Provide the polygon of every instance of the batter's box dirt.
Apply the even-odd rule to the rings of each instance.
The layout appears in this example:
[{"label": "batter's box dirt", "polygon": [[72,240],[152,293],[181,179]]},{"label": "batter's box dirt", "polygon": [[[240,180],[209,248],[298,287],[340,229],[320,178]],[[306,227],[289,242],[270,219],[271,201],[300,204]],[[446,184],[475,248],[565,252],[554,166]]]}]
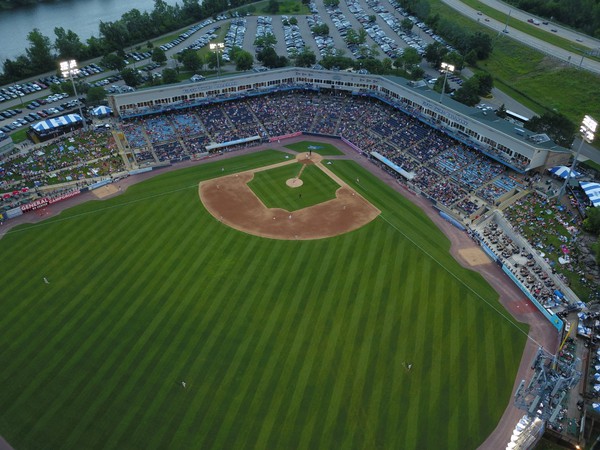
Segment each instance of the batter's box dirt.
[{"label": "batter's box dirt", "polygon": [[273,239],[294,240],[308,240],[332,237],[358,229],[375,219],[381,213],[378,209],[345,184],[337,190],[335,199],[292,212],[277,208],[267,208],[249,187],[247,183],[254,177],[253,172],[246,172],[201,182],[199,188],[199,194],[202,202],[206,208],[216,219],[233,228],[254,235]]}]

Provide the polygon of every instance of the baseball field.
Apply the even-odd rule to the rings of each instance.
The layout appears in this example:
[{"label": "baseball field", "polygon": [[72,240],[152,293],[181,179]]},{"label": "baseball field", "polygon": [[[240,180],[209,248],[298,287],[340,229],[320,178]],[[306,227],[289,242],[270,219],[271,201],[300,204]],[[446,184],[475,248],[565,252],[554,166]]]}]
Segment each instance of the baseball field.
[{"label": "baseball field", "polygon": [[[109,199],[81,204],[39,224],[17,227],[0,240],[0,434],[18,450],[33,449],[442,449],[475,449],[495,427],[508,402],[525,341],[527,328],[514,322],[497,301],[498,296],[479,274],[459,266],[449,254],[449,242],[421,211],[355,162],[336,160],[326,167],[381,213],[358,229],[329,238],[304,240],[263,238],[233,229],[210,214],[202,204],[199,183],[286,161],[284,153],[271,150],[166,173],[129,188],[124,194]],[[299,209],[335,196],[335,184],[308,170],[302,198],[281,180],[297,172],[275,172],[254,178],[252,188],[263,201]]]}]

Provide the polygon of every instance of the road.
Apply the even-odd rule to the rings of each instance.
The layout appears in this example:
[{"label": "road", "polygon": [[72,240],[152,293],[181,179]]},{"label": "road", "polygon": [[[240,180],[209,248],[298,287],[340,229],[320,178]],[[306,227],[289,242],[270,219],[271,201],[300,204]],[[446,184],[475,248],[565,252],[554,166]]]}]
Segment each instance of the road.
[{"label": "road", "polygon": [[[511,13],[511,18],[509,21],[507,35],[501,31],[505,29],[506,24],[498,21],[494,19],[479,15],[477,10],[466,5],[459,0],[442,0],[449,6],[466,16],[478,21],[483,25],[488,27],[498,32],[498,37],[507,36],[520,42],[543,53],[596,74],[600,74],[600,62],[583,57],[578,51],[568,51],[518,30],[510,26],[510,21],[516,13]],[[592,45],[596,40],[587,37],[583,44]],[[574,33],[572,41],[576,44],[576,39],[581,39],[581,35]],[[505,4],[504,6],[499,6],[499,10],[508,13],[508,8]],[[527,19],[533,17],[522,12],[525,24]],[[485,0],[485,2],[494,2],[497,6],[502,4],[494,0]]]}]

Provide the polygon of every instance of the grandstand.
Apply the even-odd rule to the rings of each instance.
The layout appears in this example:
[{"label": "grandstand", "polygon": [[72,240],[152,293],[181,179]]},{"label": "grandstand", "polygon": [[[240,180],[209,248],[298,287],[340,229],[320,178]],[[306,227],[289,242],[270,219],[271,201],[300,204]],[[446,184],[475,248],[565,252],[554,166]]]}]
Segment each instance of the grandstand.
[{"label": "grandstand", "polygon": [[[182,84],[121,94],[109,97],[110,105],[120,118],[125,119],[192,108],[215,103],[219,104],[242,98],[258,96],[271,93],[298,90],[305,92],[323,91],[346,92],[358,97],[363,96],[390,105],[397,112],[373,129],[373,135],[394,137],[394,131],[403,120],[401,112],[417,118],[428,127],[415,130],[415,139],[421,140],[434,129],[446,135],[520,173],[552,166],[568,161],[570,152],[549,140],[538,140],[536,136],[494,116],[489,116],[475,108],[470,108],[451,100],[441,105],[437,100],[437,94],[426,86],[414,87],[402,78],[352,74],[352,73],[296,68],[287,68],[273,71],[248,74],[191,84]],[[300,99],[297,105],[286,112],[287,130],[283,129],[281,121],[269,113],[269,109],[232,110],[224,118],[213,112],[214,106],[209,106],[206,115],[206,121],[212,124],[215,142],[224,142],[246,137],[242,135],[218,135],[216,126],[237,124],[240,133],[258,134],[262,132],[271,137],[290,130],[302,131],[295,119],[298,108],[313,111],[314,132],[329,134],[339,133],[362,148],[361,143],[352,141],[355,133],[340,126],[344,120],[338,117],[336,122],[327,113],[336,114],[335,103],[324,113],[320,113]],[[347,108],[345,117],[353,118],[358,111]],[[248,126],[247,130],[238,126],[242,121]],[[259,122],[260,118],[267,121],[261,128]],[[422,142],[426,147],[429,142]]]}]

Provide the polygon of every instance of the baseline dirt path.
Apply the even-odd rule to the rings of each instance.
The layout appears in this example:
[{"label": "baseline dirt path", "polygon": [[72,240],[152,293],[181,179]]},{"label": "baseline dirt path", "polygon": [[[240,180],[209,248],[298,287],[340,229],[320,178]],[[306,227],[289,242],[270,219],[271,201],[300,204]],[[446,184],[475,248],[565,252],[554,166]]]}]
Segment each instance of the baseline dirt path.
[{"label": "baseline dirt path", "polygon": [[[559,337],[554,328],[495,264],[484,264],[474,267],[460,254],[460,250],[478,248],[468,236],[443,219],[431,206],[427,200],[412,193],[401,185],[389,174],[339,140],[323,138],[314,136],[306,137],[301,136],[279,143],[275,142],[247,149],[227,153],[202,160],[185,162],[166,168],[130,177],[117,183],[121,190],[113,195],[120,195],[129,186],[154,177],[163,173],[212,162],[221,159],[227,159],[268,149],[276,149],[292,155],[297,153],[286,148],[285,145],[308,140],[315,142],[332,143],[346,154],[338,156],[327,156],[330,160],[343,159],[351,159],[379,178],[413,203],[421,208],[449,239],[451,243],[450,252],[460,264],[478,271],[499,294],[499,299],[503,306],[520,322],[527,323],[530,327],[529,335],[513,387],[513,394],[521,379],[529,377],[531,373],[529,365],[540,344],[548,351],[554,354],[559,344]],[[513,406],[512,397],[496,428],[479,448],[483,450],[505,449],[514,428],[524,413]],[[38,223],[50,217],[56,216],[65,209],[90,200],[97,200],[93,193],[89,192],[47,207],[44,215],[29,213],[7,222],[0,228],[0,239],[13,227],[26,223]],[[0,446],[5,444],[0,437]]]}]

